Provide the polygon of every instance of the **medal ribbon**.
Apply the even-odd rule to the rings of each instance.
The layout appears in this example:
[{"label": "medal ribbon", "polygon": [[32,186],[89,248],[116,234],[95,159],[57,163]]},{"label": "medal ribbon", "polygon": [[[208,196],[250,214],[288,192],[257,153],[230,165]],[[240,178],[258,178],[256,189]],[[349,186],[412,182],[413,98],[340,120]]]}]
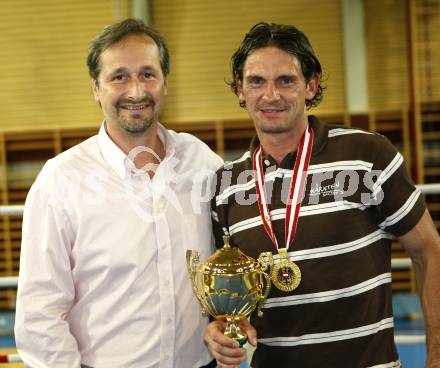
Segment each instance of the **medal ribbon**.
[{"label": "medal ribbon", "polygon": [[[311,155],[313,143],[313,130],[307,127],[299,143],[294,168],[290,185],[289,194],[286,206],[285,232],[286,250],[295,237],[299,215],[306,177]],[[278,250],[279,246],[274,232],[269,209],[266,194],[262,158],[262,150],[261,145],[255,150],[253,157],[253,164],[255,175],[257,197],[261,217],[265,230]]]}]

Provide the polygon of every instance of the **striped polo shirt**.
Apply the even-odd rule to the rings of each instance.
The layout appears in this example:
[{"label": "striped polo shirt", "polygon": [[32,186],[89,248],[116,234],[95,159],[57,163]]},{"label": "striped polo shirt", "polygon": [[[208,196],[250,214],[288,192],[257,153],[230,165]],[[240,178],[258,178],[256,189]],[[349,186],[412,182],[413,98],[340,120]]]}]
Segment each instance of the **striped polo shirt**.
[{"label": "striped polo shirt", "polygon": [[[252,360],[252,367],[345,368],[400,367],[394,341],[391,280],[391,235],[400,236],[412,229],[424,213],[426,206],[420,191],[416,189],[407,172],[402,156],[383,135],[345,127],[326,125],[313,116],[309,116],[309,126],[314,130],[314,142],[304,190],[296,235],[288,250],[288,256],[301,268],[302,280],[297,289],[291,292],[280,291],[273,285],[263,309],[264,314],[261,318],[254,313],[250,319],[258,334],[258,344]],[[217,246],[221,246],[221,234],[228,233],[231,237],[231,244],[237,246],[246,254],[256,259],[261,252],[273,251],[275,265],[279,260],[277,250],[263,226],[257,201],[252,156],[260,141],[254,137],[249,151],[237,160],[227,163],[217,172],[216,193],[212,201],[212,213]],[[274,231],[280,248],[285,246],[285,223],[286,205],[296,152],[286,156],[279,166],[271,156],[263,156],[265,184]]]}]

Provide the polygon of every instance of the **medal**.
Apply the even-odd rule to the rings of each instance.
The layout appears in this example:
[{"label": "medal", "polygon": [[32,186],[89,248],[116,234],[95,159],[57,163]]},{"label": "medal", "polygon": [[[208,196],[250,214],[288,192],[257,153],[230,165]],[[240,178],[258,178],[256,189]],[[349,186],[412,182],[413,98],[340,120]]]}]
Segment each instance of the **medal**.
[{"label": "medal", "polygon": [[299,143],[293,172],[286,209],[285,230],[285,240],[286,248],[279,248],[277,240],[274,232],[266,197],[262,159],[262,150],[261,145],[256,149],[253,156],[253,165],[255,173],[256,192],[257,192],[260,215],[265,229],[279,253],[279,262],[274,265],[271,277],[273,283],[279,290],[287,292],[292,291],[297,288],[300,283],[302,275],[298,265],[289,259],[287,251],[294,238],[296,231],[307,172],[310,160],[313,143],[313,132],[308,125]]},{"label": "medal", "polygon": [[287,251],[286,247],[278,249],[280,258],[279,263],[274,265],[271,277],[273,284],[280,290],[287,292],[292,291],[297,288],[300,283],[301,279],[301,272],[298,266],[288,258]]}]

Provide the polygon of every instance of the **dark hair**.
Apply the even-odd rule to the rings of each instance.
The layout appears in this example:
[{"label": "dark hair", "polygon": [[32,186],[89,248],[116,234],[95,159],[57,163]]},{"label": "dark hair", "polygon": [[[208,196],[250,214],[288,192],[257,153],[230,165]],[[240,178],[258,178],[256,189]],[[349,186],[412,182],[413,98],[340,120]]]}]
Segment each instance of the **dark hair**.
[{"label": "dark hair", "polygon": [[120,41],[130,35],[146,35],[153,39],[159,50],[160,63],[163,75],[166,76],[170,73],[169,54],[164,37],[156,30],[148,26],[141,20],[130,18],[104,28],[102,32],[92,41],[87,58],[87,63],[90,77],[97,81],[100,73],[100,56],[102,52],[114,44]]},{"label": "dark hair", "polygon": [[[305,34],[293,26],[261,22],[252,27],[246,35],[238,49],[231,58],[232,80],[229,84],[233,92],[237,95],[237,77],[242,83],[243,79],[243,70],[246,59],[255,50],[266,47],[276,47],[295,56],[299,60],[306,83],[310,81],[314,75],[319,75],[320,79],[322,76],[321,64],[316,56],[310,43]],[[306,100],[306,107],[309,108],[317,106],[323,97],[324,86],[320,83],[316,94],[311,100]],[[239,101],[241,107],[245,107],[245,101]]]}]

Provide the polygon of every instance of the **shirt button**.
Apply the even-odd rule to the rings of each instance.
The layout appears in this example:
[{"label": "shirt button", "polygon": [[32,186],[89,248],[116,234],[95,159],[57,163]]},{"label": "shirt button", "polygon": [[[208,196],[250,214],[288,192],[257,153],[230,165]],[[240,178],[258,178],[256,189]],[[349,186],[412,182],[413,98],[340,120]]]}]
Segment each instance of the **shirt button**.
[{"label": "shirt button", "polygon": [[164,206],[162,203],[156,203],[154,207],[154,211],[155,215],[159,215],[163,212]]},{"label": "shirt button", "polygon": [[169,280],[165,280],[164,282],[164,286],[169,286],[170,284]]},{"label": "shirt button", "polygon": [[169,360],[170,358],[170,356],[167,352],[164,356],[164,357],[165,360]]}]

